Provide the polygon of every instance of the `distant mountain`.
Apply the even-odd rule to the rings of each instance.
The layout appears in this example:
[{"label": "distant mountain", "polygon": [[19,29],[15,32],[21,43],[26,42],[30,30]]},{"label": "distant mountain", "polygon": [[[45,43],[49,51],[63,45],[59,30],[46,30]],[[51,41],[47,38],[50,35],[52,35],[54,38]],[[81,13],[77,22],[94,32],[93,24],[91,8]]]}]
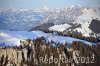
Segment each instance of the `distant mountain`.
[{"label": "distant mountain", "polygon": [[46,11],[40,10],[36,10],[28,9],[30,10],[26,9],[19,9],[10,8],[6,9],[0,9],[0,29],[3,30],[1,29],[12,30],[29,30],[34,27],[38,25],[42,19],[46,17],[48,14],[48,12]]},{"label": "distant mountain", "polygon": [[[51,9],[47,8],[33,9],[20,9],[12,8],[4,9],[0,9],[0,30],[36,30],[47,29],[59,31],[65,31],[63,32],[71,31],[71,30],[75,31],[77,30],[79,32],[83,33],[85,35],[89,35],[91,33],[97,33],[96,31],[100,30],[99,29],[95,31],[92,29],[90,27],[91,24],[93,19],[99,20],[100,22],[100,8],[98,7],[96,8],[84,7],[76,5],[76,6],[71,7],[57,8]],[[58,28],[59,26],[59,30]],[[99,32],[98,33],[99,35]]]}]

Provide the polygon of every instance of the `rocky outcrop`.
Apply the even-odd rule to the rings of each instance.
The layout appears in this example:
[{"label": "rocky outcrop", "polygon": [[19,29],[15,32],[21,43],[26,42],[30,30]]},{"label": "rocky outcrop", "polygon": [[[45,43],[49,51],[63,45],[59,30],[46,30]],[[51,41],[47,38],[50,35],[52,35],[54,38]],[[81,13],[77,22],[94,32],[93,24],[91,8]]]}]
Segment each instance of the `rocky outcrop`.
[{"label": "rocky outcrop", "polygon": [[93,19],[89,27],[94,33],[100,33],[100,21],[96,19]]}]

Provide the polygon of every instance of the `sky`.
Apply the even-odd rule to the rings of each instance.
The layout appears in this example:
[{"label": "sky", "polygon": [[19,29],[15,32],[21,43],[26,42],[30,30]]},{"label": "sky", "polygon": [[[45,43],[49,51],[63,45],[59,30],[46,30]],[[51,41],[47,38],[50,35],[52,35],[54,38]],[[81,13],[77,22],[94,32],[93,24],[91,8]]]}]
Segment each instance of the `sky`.
[{"label": "sky", "polygon": [[50,8],[63,7],[75,5],[88,6],[95,6],[100,4],[100,0],[0,0],[0,8],[6,8],[10,7],[19,8],[38,8],[45,7],[45,6]]}]

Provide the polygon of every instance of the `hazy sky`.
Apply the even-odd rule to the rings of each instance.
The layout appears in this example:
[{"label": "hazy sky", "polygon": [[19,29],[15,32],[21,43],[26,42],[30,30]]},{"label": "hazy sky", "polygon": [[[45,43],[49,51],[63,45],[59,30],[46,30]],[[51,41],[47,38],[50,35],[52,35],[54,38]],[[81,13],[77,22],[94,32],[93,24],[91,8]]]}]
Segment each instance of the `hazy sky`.
[{"label": "hazy sky", "polygon": [[62,7],[67,6],[74,5],[78,4],[84,6],[95,6],[99,4],[100,4],[100,0],[0,0],[0,7],[3,7],[1,8],[5,7],[9,8],[8,7],[23,8],[40,8],[46,6],[52,8],[58,7]]}]

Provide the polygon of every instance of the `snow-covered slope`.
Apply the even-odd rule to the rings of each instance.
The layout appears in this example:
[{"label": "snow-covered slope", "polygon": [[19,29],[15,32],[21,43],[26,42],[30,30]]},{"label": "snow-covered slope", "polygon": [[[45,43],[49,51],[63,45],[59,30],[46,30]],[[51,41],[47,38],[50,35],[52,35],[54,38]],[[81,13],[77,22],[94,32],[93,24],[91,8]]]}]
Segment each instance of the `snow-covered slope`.
[{"label": "snow-covered slope", "polygon": [[63,44],[67,43],[66,42],[67,40],[68,44],[69,44],[73,42],[74,41],[80,41],[85,43],[86,44],[91,44],[89,45],[95,44],[87,41],[86,41],[74,38],[70,37],[59,36],[55,34],[47,33],[45,33],[41,31],[30,31],[32,32],[24,31],[2,31],[4,30],[0,31],[0,46],[17,46],[15,45],[19,46],[20,44],[20,40],[32,39],[36,39],[36,38],[44,36],[46,40],[47,43],[49,41],[50,43],[51,40],[55,42],[59,42]]},{"label": "snow-covered slope", "polygon": [[[70,26],[73,28],[72,30],[75,31],[77,30],[78,32],[81,32],[82,34],[86,36],[89,36],[90,33],[93,33],[93,31],[91,29],[89,29],[89,26],[90,26],[91,22],[93,19],[96,19],[100,21],[100,11],[99,10],[91,9],[90,8],[83,8],[81,9],[82,14],[81,15],[76,17],[76,19],[73,22],[69,22],[72,23],[73,25]],[[50,27],[50,31],[52,27],[52,30],[56,30],[56,31],[63,31],[70,27],[66,26],[67,28],[64,28],[65,27],[65,24],[62,25],[54,25],[54,26]],[[72,27],[76,26],[76,25],[80,25],[79,27],[75,27],[75,28]],[[63,30],[61,26],[63,26]],[[69,30],[71,30],[71,28]],[[75,25],[73,26],[73,25]],[[56,27],[56,26],[58,26]],[[97,29],[99,29],[97,28]],[[67,23],[68,24],[68,23]],[[61,28],[60,28],[61,27]],[[68,30],[67,31],[68,31]]]},{"label": "snow-covered slope", "polygon": [[100,12],[97,12],[91,9],[86,9],[86,8],[82,10],[83,14],[76,19],[74,23],[73,21],[73,24],[81,24],[81,28],[79,28],[79,27],[74,30],[78,30],[76,31],[80,32],[86,35],[86,34],[90,35],[88,34],[93,32],[91,31],[93,30],[89,29],[89,27],[91,23],[92,19],[96,19],[100,20]]},{"label": "snow-covered slope", "polygon": [[0,32],[0,46],[19,46],[20,45],[20,41],[21,39],[15,37],[4,32]]},{"label": "snow-covered slope", "polygon": [[55,25],[49,28],[49,30],[54,30],[59,31],[63,31],[72,26],[68,24],[61,24],[59,25]]}]

